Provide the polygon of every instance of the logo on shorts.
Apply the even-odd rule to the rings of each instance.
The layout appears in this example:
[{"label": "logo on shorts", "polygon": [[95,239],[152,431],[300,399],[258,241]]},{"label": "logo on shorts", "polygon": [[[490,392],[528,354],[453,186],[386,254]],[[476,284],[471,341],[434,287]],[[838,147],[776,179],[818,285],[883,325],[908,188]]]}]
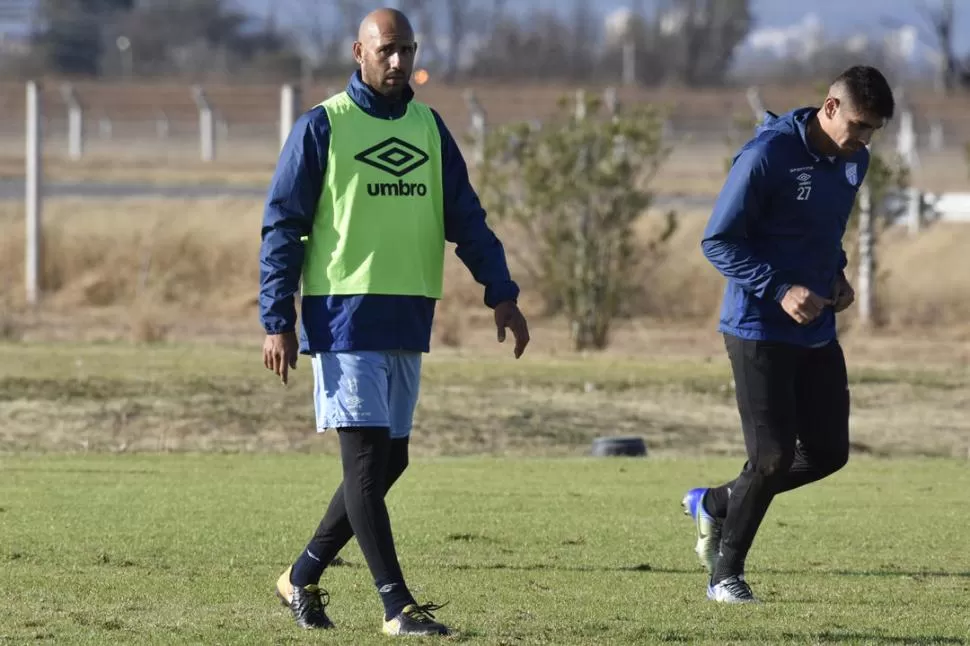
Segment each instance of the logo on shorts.
[{"label": "logo on shorts", "polygon": [[343,399],[345,407],[350,411],[356,412],[361,408],[363,401],[361,397],[359,397],[359,388],[357,380],[355,377],[347,377],[344,382],[344,389],[346,393]]},{"label": "logo on shorts", "polygon": [[356,160],[398,178],[398,182],[372,182],[367,184],[368,194],[372,196],[391,196],[406,197],[427,195],[428,186],[420,182],[406,182],[401,178],[428,162],[429,158],[428,154],[411,144],[396,137],[391,137],[355,155]]}]

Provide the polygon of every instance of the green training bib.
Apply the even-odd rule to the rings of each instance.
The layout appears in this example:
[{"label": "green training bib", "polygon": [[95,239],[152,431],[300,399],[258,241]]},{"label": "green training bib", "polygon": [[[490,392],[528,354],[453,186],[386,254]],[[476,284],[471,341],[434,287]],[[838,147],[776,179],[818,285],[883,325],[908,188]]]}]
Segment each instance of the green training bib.
[{"label": "green training bib", "polygon": [[381,294],[422,296],[441,299],[445,248],[440,135],[434,116],[428,106],[412,101],[402,119],[386,120],[369,116],[343,92],[323,102],[330,122],[330,141],[323,187],[311,233],[306,241],[302,294],[307,295],[338,295]]}]

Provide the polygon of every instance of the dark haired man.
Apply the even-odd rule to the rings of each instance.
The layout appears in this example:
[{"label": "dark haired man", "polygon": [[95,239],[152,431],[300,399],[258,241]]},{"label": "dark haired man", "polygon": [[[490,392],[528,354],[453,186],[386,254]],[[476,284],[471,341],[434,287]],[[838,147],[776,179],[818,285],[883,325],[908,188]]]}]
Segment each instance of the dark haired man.
[{"label": "dark haired man", "polygon": [[874,67],[855,66],[842,73],[831,85],[821,107],[803,107],[780,116],[769,112],[753,138],[738,151],[705,230],[702,245],[705,256],[727,280],[719,325],[732,367],[747,459],[738,478],[719,487],[691,489],[682,500],[685,512],[694,518],[697,531],[696,552],[710,574],[707,596],[716,602],[741,603],[757,601],[745,579],[745,559],[774,496],[828,476],[846,464],[849,451],[849,390],[844,355],[836,336],[835,314],[851,306],[855,295],[844,273],[847,261],[841,242],[857,193],[869,166],[869,140],[894,114],[894,98],[886,78]]}]

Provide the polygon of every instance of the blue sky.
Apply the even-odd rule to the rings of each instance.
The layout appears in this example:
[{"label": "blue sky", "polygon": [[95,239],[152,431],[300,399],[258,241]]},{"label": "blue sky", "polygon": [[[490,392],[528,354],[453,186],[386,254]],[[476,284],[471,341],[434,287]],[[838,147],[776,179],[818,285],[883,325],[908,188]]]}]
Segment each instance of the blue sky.
[{"label": "blue sky", "polygon": [[[801,22],[807,14],[815,13],[821,21],[826,33],[833,37],[862,32],[877,36],[885,31],[880,25],[884,18],[916,25],[925,30],[925,23],[918,8],[922,3],[933,5],[937,0],[831,0],[753,0],[752,4],[759,28],[776,28],[789,26]],[[970,1],[957,0],[958,20],[955,31],[955,44],[958,52],[970,52]],[[265,15],[272,3],[285,8],[299,5],[286,0],[235,0],[255,13]],[[567,0],[523,0],[522,5],[550,8],[557,5],[568,8],[572,3]],[[602,0],[597,3],[608,11],[627,6],[629,2],[618,0]],[[289,22],[286,15],[277,15],[282,21]],[[641,4],[648,7],[653,3],[647,0]],[[396,4],[389,0],[388,5]],[[382,5],[375,3],[374,8]]]}]

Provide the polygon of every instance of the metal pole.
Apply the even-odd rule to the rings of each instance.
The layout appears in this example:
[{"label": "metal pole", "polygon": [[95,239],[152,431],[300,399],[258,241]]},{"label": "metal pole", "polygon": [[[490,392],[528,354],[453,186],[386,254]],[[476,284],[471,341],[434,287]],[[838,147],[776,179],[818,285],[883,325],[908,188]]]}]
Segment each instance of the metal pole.
[{"label": "metal pole", "polygon": [[208,162],[213,160],[215,155],[215,127],[212,108],[201,86],[196,85],[192,87],[193,97],[199,110],[200,153],[202,161]]},{"label": "metal pole", "polygon": [[907,209],[907,221],[909,233],[914,235],[920,232],[922,223],[922,195],[917,187],[910,187],[905,190]]},{"label": "metal pole", "polygon": [[83,118],[82,107],[73,86],[69,83],[64,83],[61,88],[61,92],[68,109],[68,131],[69,157],[73,160],[78,160],[82,158],[83,152]]},{"label": "metal pole", "polygon": [[280,116],[280,144],[281,148],[285,143],[292,129],[298,113],[299,105],[299,91],[291,84],[284,84],[281,89]]},{"label": "metal pole", "polygon": [[26,228],[25,271],[26,300],[31,306],[38,303],[40,295],[41,241],[41,190],[42,186],[41,165],[41,108],[40,89],[36,81],[28,81],[26,88],[26,153],[25,170],[26,184],[25,204],[26,208],[25,219]]},{"label": "metal pole", "polygon": [[636,84],[636,45],[632,39],[627,39],[622,46],[622,67],[621,71],[622,81],[625,86],[632,86]]}]

